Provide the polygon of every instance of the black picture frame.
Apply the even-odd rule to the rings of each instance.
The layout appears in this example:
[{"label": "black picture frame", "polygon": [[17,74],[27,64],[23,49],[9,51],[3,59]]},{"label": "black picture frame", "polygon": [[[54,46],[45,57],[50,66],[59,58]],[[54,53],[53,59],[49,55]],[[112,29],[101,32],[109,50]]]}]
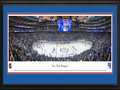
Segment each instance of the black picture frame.
[{"label": "black picture frame", "polygon": [[[87,0],[76,0],[72,1],[68,0],[56,0],[58,1],[54,0],[1,0],[0,7],[0,29],[1,27],[0,34],[1,38],[0,39],[1,42],[0,47],[1,52],[0,53],[0,88],[3,89],[54,89],[52,90],[57,89],[74,89],[72,90],[79,89],[120,89],[120,54],[119,56],[120,50],[120,38],[119,40],[120,36],[120,24],[119,26],[120,20],[120,5],[119,0],[89,0],[91,1]],[[117,83],[116,85],[112,85],[106,84],[108,85],[100,84],[101,85],[96,84],[92,85],[94,84],[86,84],[88,85],[78,84],[74,85],[68,84],[67,85],[61,84],[60,85],[54,84],[55,85],[51,84],[40,84],[42,85],[38,84],[34,85],[35,84],[31,85],[25,84],[26,85],[22,84],[18,85],[19,84],[13,85],[14,84],[9,85],[11,84],[4,85],[3,82],[3,76],[4,78],[3,73],[3,6],[5,5],[9,5],[7,6],[11,5],[14,6],[25,5],[29,6],[34,5],[38,5],[42,6],[47,5],[53,6],[62,5],[60,6],[64,5],[68,6],[69,5],[74,6],[78,5],[83,6],[85,5],[90,6],[107,5],[105,6],[110,5],[116,5],[117,7]]]}]

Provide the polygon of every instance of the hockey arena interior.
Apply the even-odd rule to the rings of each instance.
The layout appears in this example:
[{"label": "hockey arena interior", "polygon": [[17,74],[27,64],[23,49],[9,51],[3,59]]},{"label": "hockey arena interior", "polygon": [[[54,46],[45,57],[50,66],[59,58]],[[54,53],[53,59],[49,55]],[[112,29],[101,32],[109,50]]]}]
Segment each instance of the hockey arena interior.
[{"label": "hockey arena interior", "polygon": [[[58,16],[9,16],[9,61],[111,61],[111,16],[70,16],[66,17]],[[71,19],[70,31],[66,32],[62,31],[59,30],[59,26],[57,20],[61,18],[67,18]]]}]

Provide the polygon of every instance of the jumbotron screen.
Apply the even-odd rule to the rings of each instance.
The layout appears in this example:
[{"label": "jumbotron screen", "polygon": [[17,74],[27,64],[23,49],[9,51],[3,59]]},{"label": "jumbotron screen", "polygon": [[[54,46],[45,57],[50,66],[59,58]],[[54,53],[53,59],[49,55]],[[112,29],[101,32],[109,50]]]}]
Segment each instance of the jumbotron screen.
[{"label": "jumbotron screen", "polygon": [[65,19],[63,15],[62,18],[61,18],[57,20],[59,31],[67,32],[71,30],[71,25],[72,21],[69,17],[65,17]]}]

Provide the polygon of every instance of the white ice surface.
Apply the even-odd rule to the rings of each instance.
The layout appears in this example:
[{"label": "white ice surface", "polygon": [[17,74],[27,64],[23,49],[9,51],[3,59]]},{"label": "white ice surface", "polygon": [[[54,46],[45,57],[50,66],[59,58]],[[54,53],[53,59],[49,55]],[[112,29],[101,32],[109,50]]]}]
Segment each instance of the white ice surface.
[{"label": "white ice surface", "polygon": [[78,40],[76,41],[69,41],[69,43],[65,43],[63,44],[60,42],[51,42],[43,41],[39,41],[33,44],[33,50],[37,51],[40,55],[44,55],[43,54],[46,56],[51,57],[62,57],[60,58],[68,57],[72,57],[77,54],[77,55],[81,53],[86,50],[90,49],[92,47],[92,43],[88,41],[85,42],[85,40]]}]

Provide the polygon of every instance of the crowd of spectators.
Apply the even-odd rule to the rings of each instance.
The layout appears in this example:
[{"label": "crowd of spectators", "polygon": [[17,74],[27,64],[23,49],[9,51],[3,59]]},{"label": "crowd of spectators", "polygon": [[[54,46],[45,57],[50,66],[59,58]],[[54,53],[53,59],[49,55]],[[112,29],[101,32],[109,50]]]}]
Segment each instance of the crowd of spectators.
[{"label": "crowd of spectators", "polygon": [[[52,32],[46,31],[42,31],[40,32],[28,33],[24,33],[10,32],[9,35],[9,60],[12,61],[81,61],[79,60],[88,61],[111,61],[111,32],[84,32],[80,31],[62,32],[56,31]],[[72,57],[59,58],[55,57],[50,57],[43,55],[38,54],[38,52],[33,50],[32,47],[33,44],[41,40],[42,42],[43,40],[46,41],[55,42],[60,41],[64,43],[64,41],[76,41],[81,39],[84,39],[86,41],[90,41],[92,43],[92,47],[90,49],[83,52],[78,55],[75,55]]]}]

